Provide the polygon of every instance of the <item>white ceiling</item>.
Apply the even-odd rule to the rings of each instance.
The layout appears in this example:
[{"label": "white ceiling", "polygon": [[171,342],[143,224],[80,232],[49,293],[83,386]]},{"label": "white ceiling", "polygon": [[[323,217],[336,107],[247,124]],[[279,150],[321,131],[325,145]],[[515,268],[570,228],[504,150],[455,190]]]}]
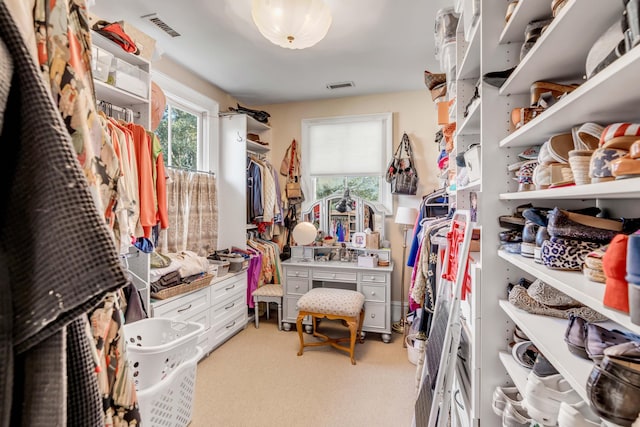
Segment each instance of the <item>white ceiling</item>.
[{"label": "white ceiling", "polygon": [[[156,46],[163,55],[184,66],[234,97],[246,106],[401,91],[425,90],[423,75],[425,69],[437,71],[439,66],[434,56],[434,20],[438,9],[451,4],[453,0],[325,0],[332,10],[333,21],[326,38],[313,47],[302,50],[291,50],[278,47],[262,37],[252,21],[249,0],[96,0],[89,10],[107,21],[125,20],[156,39]],[[140,17],[153,12],[182,35],[175,39]],[[326,89],[327,83],[353,81],[356,87],[334,90]]]}]

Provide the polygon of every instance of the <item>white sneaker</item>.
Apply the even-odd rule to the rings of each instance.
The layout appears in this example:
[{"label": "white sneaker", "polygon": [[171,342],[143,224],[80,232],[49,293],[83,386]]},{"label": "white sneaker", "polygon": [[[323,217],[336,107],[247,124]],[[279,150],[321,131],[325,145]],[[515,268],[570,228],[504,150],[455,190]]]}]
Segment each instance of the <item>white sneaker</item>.
[{"label": "white sneaker", "polygon": [[532,425],[536,425],[529,415],[524,407],[520,405],[514,405],[509,402],[507,402],[503,412],[502,419],[502,427],[528,427]]},{"label": "white sneaker", "polygon": [[597,427],[601,426],[601,419],[594,413],[586,402],[582,401],[576,404],[568,404],[564,402],[561,402],[558,416],[558,427]]},{"label": "white sneaker", "polygon": [[492,408],[495,414],[502,417],[505,406],[508,402],[514,405],[521,405],[523,399],[516,387],[501,387],[499,386],[494,390],[492,404]]},{"label": "white sneaker", "polygon": [[555,426],[557,422],[561,403],[576,404],[582,401],[580,397],[560,374],[556,374],[544,377],[539,377],[531,372],[528,377],[524,395],[524,404],[531,418],[545,425],[551,426]]}]

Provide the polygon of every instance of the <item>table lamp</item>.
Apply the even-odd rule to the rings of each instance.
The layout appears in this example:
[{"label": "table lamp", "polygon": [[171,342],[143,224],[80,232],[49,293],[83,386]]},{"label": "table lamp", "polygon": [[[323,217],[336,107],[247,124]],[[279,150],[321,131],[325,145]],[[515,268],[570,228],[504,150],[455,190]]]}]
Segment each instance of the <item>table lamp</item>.
[{"label": "table lamp", "polygon": [[[296,244],[304,246],[309,245],[315,241],[317,234],[317,230],[313,223],[309,222],[299,222],[294,228],[292,232],[292,236]],[[305,249],[303,246],[303,261],[309,261],[305,256]]]},{"label": "table lamp", "polygon": [[404,333],[405,323],[405,305],[404,301],[405,291],[405,277],[406,261],[407,233],[409,229],[413,229],[418,213],[417,209],[408,207],[398,207],[394,221],[397,224],[401,225],[403,233],[403,255],[401,267],[401,316],[400,320],[392,325],[392,329],[396,332],[400,333]]}]

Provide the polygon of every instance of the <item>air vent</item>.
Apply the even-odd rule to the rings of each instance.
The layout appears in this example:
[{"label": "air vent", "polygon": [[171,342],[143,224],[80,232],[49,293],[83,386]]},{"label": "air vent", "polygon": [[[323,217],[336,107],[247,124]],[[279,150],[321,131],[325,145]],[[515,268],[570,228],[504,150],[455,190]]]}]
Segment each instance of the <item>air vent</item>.
[{"label": "air vent", "polygon": [[333,83],[327,84],[326,87],[331,90],[338,89],[346,88],[355,86],[354,82],[350,81],[346,81],[348,82],[343,82]]},{"label": "air vent", "polygon": [[175,30],[165,22],[155,13],[149,14],[141,16],[142,19],[146,19],[148,20],[170,36],[175,38],[182,35]]}]

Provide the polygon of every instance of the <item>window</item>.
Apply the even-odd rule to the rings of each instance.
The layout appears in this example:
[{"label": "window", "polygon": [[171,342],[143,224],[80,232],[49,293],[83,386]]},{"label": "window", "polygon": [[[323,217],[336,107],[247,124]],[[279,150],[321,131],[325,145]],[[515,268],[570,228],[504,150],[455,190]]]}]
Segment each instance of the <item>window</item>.
[{"label": "window", "polygon": [[305,200],[305,205],[315,200],[348,188],[352,194],[382,206],[387,212],[392,212],[390,188],[384,180],[387,160],[391,157],[392,143],[392,113],[303,120],[302,168],[305,193],[313,195]]},{"label": "window", "polygon": [[162,120],[155,132],[160,140],[165,163],[168,166],[185,169],[216,172],[218,168],[218,131],[217,118],[219,109],[216,101],[170,77],[153,70],[153,79],[162,89],[167,99],[167,103]]},{"label": "window", "polygon": [[192,170],[198,169],[200,150],[202,135],[202,114],[187,107],[180,105],[169,97],[167,97],[167,105],[164,112],[162,120],[156,130],[156,134],[160,140],[164,156],[165,164],[173,167]]}]

